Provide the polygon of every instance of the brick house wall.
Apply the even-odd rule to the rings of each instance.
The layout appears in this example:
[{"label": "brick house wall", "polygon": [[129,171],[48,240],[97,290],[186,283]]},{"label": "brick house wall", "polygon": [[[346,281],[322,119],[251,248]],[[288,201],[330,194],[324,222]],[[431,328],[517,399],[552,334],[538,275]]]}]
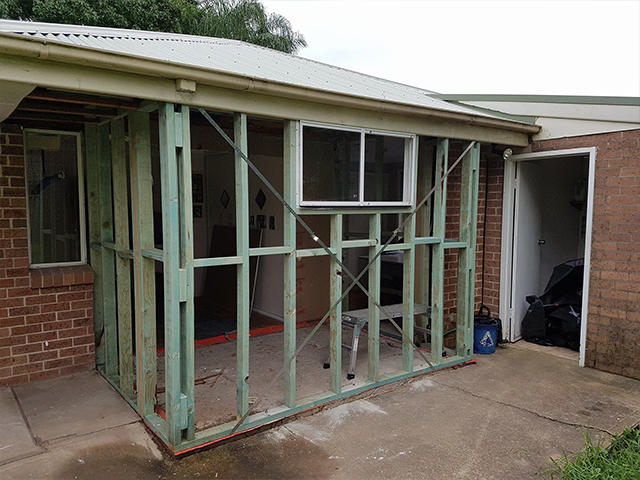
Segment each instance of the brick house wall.
[{"label": "brick house wall", "polygon": [[532,142],[527,151],[535,152],[587,147],[597,147],[594,189],[594,206],[591,253],[591,267],[585,365],[593,368],[640,379],[640,129],[619,132]]},{"label": "brick house wall", "polygon": [[[499,316],[500,292],[500,272],[504,162],[501,158],[489,153],[489,147],[484,146],[481,152],[478,191],[478,204],[476,258],[476,275],[474,312],[477,312],[482,304],[486,305],[494,316]],[[445,252],[444,321],[444,331],[446,332],[456,327],[457,271],[457,251],[452,249]],[[448,177],[447,200],[446,238],[458,238],[460,198],[460,165]],[[445,337],[445,346],[451,347],[455,346],[455,334]],[[457,144],[450,154],[450,161],[454,161],[461,151],[456,150]],[[486,253],[483,261],[483,252],[486,247]],[[482,284],[484,274],[484,296]],[[485,243],[485,228],[486,230],[486,246]]]},{"label": "brick house wall", "polygon": [[26,191],[25,187],[23,134],[20,126],[0,124],[0,386],[7,386],[69,374],[94,368],[95,362],[93,324],[93,272],[89,266],[30,269],[28,253]]}]

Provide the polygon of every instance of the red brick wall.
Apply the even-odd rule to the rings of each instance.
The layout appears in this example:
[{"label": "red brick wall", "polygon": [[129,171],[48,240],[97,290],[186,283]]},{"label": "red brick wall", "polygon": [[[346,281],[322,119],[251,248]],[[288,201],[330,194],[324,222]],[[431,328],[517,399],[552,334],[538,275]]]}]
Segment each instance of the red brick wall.
[{"label": "red brick wall", "polygon": [[[481,152],[479,177],[476,258],[475,312],[479,310],[482,300],[494,316],[499,316],[500,276],[500,258],[502,226],[502,210],[504,167],[504,160],[489,153],[488,147],[484,147]],[[454,328],[456,324],[455,318],[457,291],[457,251],[451,249],[445,255],[445,265],[444,332]],[[447,206],[446,237],[453,239],[458,238],[460,198],[460,165],[449,176],[447,190]],[[450,162],[455,161],[462,150],[455,144],[451,146]],[[453,346],[455,342],[455,335],[447,336],[446,346]],[[486,254],[483,267],[483,251],[485,244],[483,236],[486,224]],[[484,273],[484,299],[482,293],[482,279]],[[485,198],[487,198],[486,223],[485,222]],[[489,176],[487,180],[487,168],[489,168]]]},{"label": "red brick wall", "polygon": [[640,378],[640,130],[620,132],[535,142],[530,147],[531,152],[596,146],[596,160],[589,302],[586,347],[586,365],[599,369],[635,378]]},{"label": "red brick wall", "polygon": [[37,269],[30,269],[28,255],[26,197],[24,173],[23,138],[21,127],[0,124],[0,386],[13,385],[72,373],[93,368],[95,363],[93,327],[93,272],[89,266]]}]

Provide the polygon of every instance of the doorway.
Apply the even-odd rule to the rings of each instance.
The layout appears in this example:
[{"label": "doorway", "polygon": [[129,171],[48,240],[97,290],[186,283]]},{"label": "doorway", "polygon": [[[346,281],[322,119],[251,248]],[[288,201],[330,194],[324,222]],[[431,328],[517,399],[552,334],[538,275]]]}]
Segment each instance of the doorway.
[{"label": "doorway", "polygon": [[587,316],[589,265],[593,200],[593,182],[595,163],[595,148],[569,150],[515,155],[505,163],[505,183],[503,205],[503,220],[501,270],[501,290],[500,309],[505,319],[505,337],[512,343],[522,338],[522,321],[529,307],[528,296],[542,296],[556,267],[567,262],[584,258],[584,272],[582,276],[582,294],[578,301],[581,317],[579,323],[579,339],[580,365],[583,365]]}]

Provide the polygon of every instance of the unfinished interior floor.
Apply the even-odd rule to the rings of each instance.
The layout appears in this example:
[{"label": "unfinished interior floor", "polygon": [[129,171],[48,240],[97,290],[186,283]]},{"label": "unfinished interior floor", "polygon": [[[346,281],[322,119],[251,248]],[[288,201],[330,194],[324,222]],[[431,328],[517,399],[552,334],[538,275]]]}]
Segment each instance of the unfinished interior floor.
[{"label": "unfinished interior floor", "polygon": [[[230,336],[222,343],[195,348],[195,429],[199,431],[236,420],[236,339]],[[256,404],[254,413],[266,412],[270,409],[282,406],[283,377],[275,378],[283,363],[282,347],[284,340],[284,332],[265,334],[258,330],[250,339],[249,352],[251,366],[248,381],[251,393],[250,406]],[[300,352],[297,358],[298,372],[296,390],[300,403],[330,389],[330,371],[324,367],[328,360],[330,344],[330,328],[328,324],[322,326],[309,342]],[[363,332],[357,354],[355,378],[347,379],[351,355],[349,349],[343,347],[342,358],[342,388],[344,392],[367,384],[368,357],[366,341],[368,336]],[[382,334],[380,341],[380,377],[396,374],[402,370],[402,343],[393,337]],[[157,396],[158,406],[163,410],[165,385],[164,368],[164,359],[161,355],[158,359],[158,381]],[[313,329],[309,321],[297,330],[297,347],[301,344]],[[414,364],[416,369],[425,369],[430,367],[418,352],[414,350]],[[343,329],[344,344],[351,345],[352,329]],[[421,347],[422,354],[431,362],[431,353]],[[382,322],[382,328],[390,332],[393,327]]]}]

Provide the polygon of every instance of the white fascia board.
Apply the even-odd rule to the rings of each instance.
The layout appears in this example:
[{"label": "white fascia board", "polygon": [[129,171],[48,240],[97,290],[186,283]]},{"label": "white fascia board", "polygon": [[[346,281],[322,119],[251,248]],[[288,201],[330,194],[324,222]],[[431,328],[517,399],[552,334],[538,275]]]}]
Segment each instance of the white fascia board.
[{"label": "white fascia board", "polygon": [[604,121],[581,120],[560,118],[538,117],[535,124],[542,126],[540,132],[532,137],[533,140],[543,140],[557,138],[570,137],[599,134],[640,129],[640,123],[608,122]]},{"label": "white fascia board", "polygon": [[540,117],[547,117],[571,119],[631,123],[636,123],[640,126],[640,105],[614,105],[580,104],[517,102],[477,101],[465,101],[465,103],[472,105],[515,115],[522,115]]}]

